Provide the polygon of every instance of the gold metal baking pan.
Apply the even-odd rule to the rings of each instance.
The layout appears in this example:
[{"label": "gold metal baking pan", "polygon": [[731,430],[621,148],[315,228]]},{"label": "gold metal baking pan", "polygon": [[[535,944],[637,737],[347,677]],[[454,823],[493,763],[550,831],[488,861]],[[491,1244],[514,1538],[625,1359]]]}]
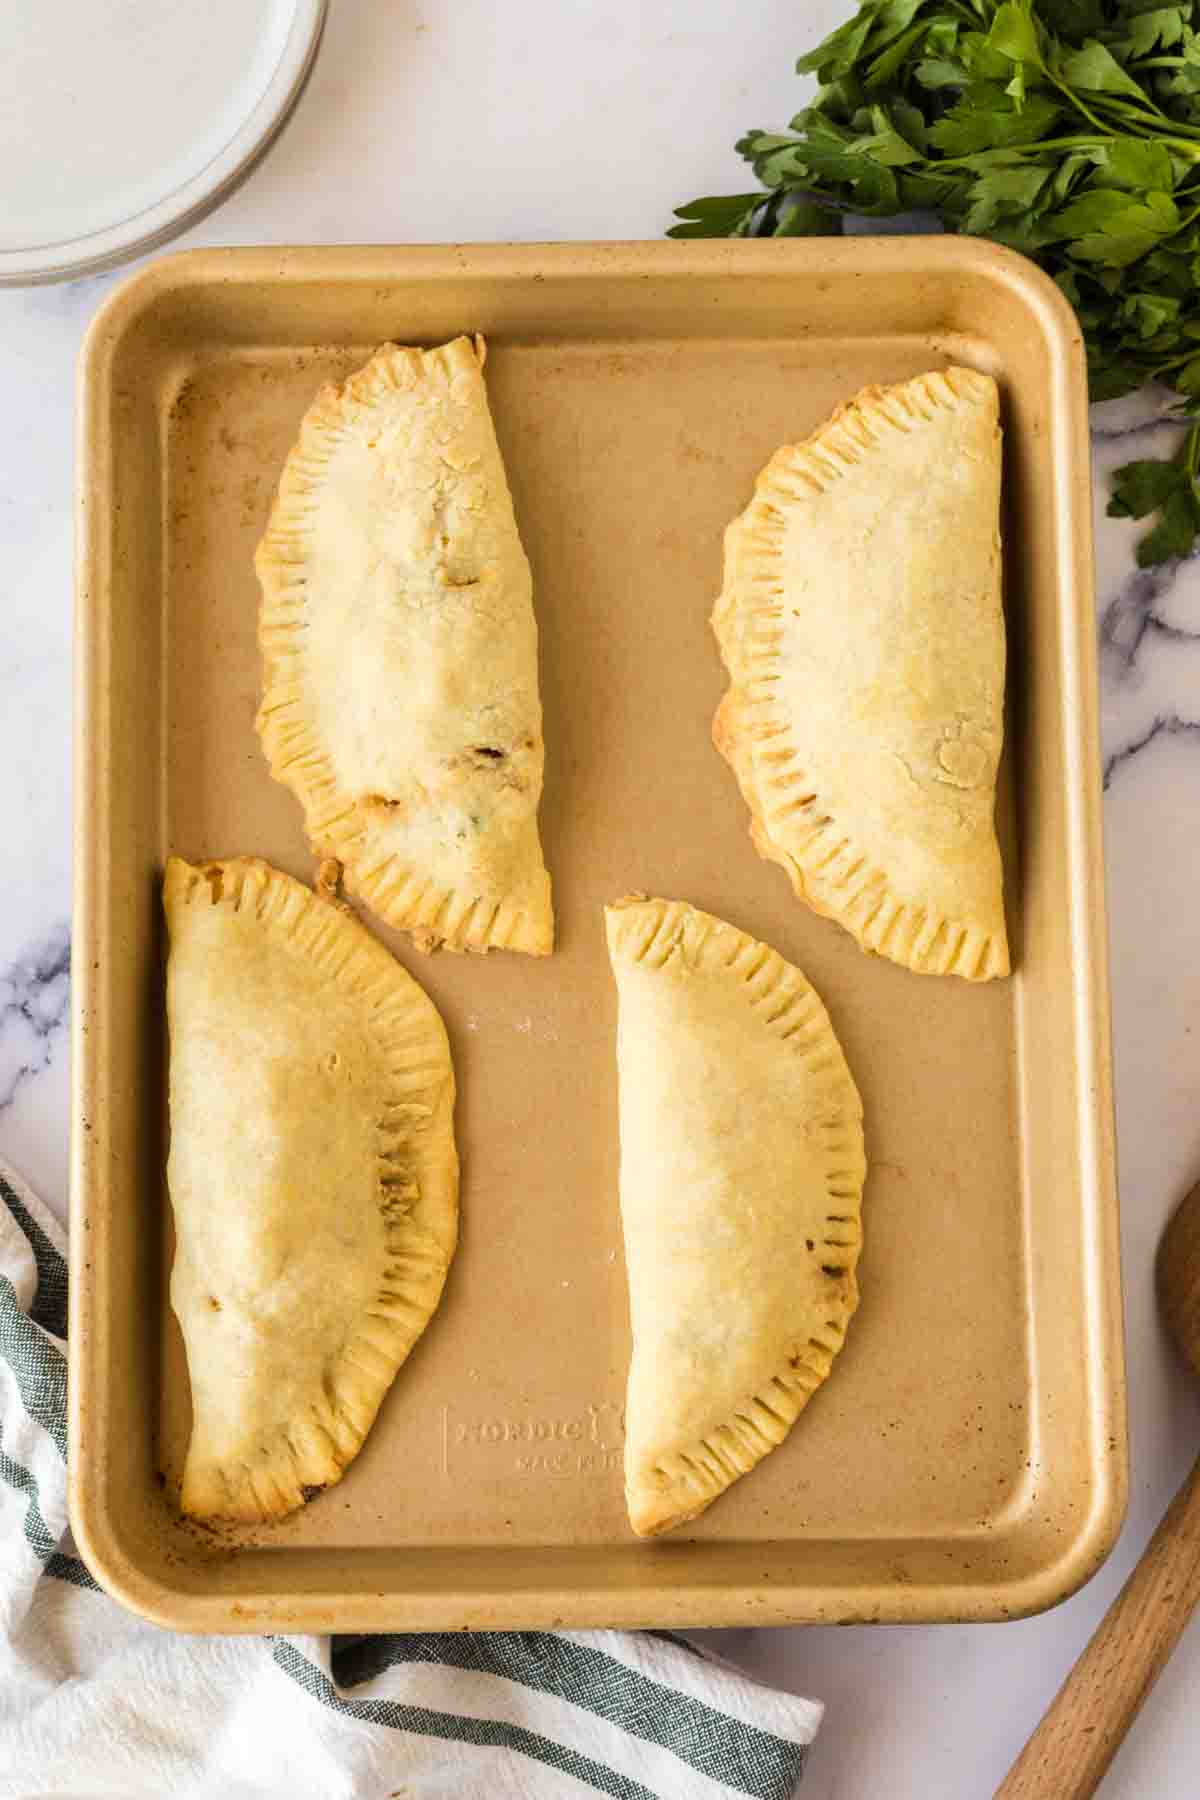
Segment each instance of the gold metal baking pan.
[{"label": "gold metal baking pan", "polygon": [[[1102,876],[1085,383],[1078,329],[1058,291],[1021,258],[967,239],[210,251],[159,261],[120,288],[90,330],[80,380],[70,1507],[79,1548],[104,1586],[132,1608],[176,1628],[233,1631],[1002,1618],[1053,1604],[1089,1576],[1110,1548],[1123,1513],[1126,1461]],[[553,958],[423,956],[381,931],[445,1015],[459,1079],[463,1238],[443,1302],[344,1482],[276,1529],[217,1536],[180,1524],[170,1500],[190,1412],[182,1346],[166,1301],[163,943],[157,891],[165,857],[254,852],[306,878],[314,871],[293,797],[270,780],[253,728],[259,680],[252,556],[284,454],[319,383],[346,374],[384,339],[431,344],[463,331],[487,334],[489,391],[536,583],[548,754],[543,829],[561,929]],[[913,975],[873,958],[794,900],[781,873],[752,853],[744,806],[708,735],[724,680],[706,620],[720,575],[721,536],[767,457],[869,381],[895,381],[955,359],[994,372],[1003,392],[1011,709],[1001,808],[1016,975],[983,987]],[[837,1367],[784,1446],[684,1534],[645,1544],[627,1530],[619,1468],[628,1322],[618,1220],[613,991],[604,950],[601,903],[635,888],[690,899],[766,940],[804,969],[826,1001],[864,1096],[869,1160],[861,1307]]]}]

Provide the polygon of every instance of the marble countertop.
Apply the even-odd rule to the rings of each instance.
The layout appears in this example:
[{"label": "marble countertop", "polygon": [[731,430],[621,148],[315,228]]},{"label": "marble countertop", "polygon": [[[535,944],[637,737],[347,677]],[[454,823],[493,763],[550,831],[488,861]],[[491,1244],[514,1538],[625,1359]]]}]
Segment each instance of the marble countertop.
[{"label": "marble countertop", "polygon": [[[1130,1389],[1132,1474],[1129,1518],[1113,1558],[1083,1592],[1045,1617],[999,1626],[758,1631],[719,1633],[727,1653],[776,1681],[825,1700],[829,1711],[802,1791],[811,1800],[967,1800],[989,1795],[1139,1553],[1200,1445],[1200,1402],[1169,1351],[1155,1311],[1152,1257],[1166,1217],[1200,1171],[1200,558],[1140,574],[1131,555],[1137,527],[1103,516],[1111,468],[1172,441],[1153,404],[1139,398],[1096,416],[1097,640],[1103,675],[1107,846]],[[841,0],[811,0],[803,15],[786,0],[660,0],[644,9],[580,0],[504,9],[483,0],[379,6],[348,0],[335,6],[311,89],[276,148],[235,197],[183,244],[657,237],[677,201],[746,184],[729,145],[750,122],[785,122],[803,97],[791,60],[847,10]],[[0,649],[0,796],[8,841],[0,897],[0,1149],[61,1213],[66,1200],[70,879],[72,424],[74,361],[81,334],[113,276],[0,295],[0,581],[6,618]],[[1192,1625],[1103,1788],[1110,1800],[1194,1800],[1200,1780],[1200,1624]]]}]

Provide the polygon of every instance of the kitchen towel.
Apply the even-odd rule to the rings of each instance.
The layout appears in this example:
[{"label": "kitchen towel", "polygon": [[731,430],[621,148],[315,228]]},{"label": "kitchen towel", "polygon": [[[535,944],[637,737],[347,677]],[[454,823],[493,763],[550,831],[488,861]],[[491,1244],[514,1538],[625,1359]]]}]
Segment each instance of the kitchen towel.
[{"label": "kitchen towel", "polygon": [[359,1637],[175,1635],[138,1620],[104,1595],[70,1545],[66,1507],[66,1390],[67,1270],[58,1222],[11,1171],[0,1169],[0,1796],[5,1800],[166,1800],[552,1800],[597,1793],[629,1800],[716,1800],[730,1795],[789,1800],[823,1711],[819,1703],[767,1688],[680,1639],[659,1633],[421,1633]]}]

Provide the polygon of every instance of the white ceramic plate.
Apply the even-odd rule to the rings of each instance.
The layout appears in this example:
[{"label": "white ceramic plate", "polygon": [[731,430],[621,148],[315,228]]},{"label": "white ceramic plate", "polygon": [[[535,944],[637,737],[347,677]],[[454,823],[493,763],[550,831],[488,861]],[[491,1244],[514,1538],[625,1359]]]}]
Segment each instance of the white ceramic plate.
[{"label": "white ceramic plate", "polygon": [[0,286],[50,281],[93,272],[160,245],[210,211],[239,183],[278,132],[303,88],[320,42],[327,0],[5,0],[0,12]]}]

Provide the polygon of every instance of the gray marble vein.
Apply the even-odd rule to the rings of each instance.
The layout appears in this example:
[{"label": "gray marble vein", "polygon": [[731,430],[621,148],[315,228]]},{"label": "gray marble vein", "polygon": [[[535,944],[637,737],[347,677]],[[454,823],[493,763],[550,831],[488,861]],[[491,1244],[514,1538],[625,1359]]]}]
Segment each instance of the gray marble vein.
[{"label": "gray marble vein", "polygon": [[1118,679],[1134,664],[1146,633],[1152,631],[1179,640],[1200,640],[1200,616],[1195,629],[1164,616],[1162,605],[1174,592],[1181,570],[1189,565],[1200,565],[1200,551],[1189,556],[1147,569],[1137,569],[1125,578],[1102,612],[1100,623],[1100,648],[1106,672]]},{"label": "gray marble vein", "polygon": [[1200,751],[1200,550],[1147,570],[1137,568],[1134,547],[1152,521],[1109,520],[1106,510],[1114,471],[1130,459],[1171,456],[1180,440],[1180,423],[1171,414],[1175,399],[1163,390],[1148,390],[1092,409],[1092,429],[1098,586],[1098,629],[1103,725],[1104,787],[1152,744],[1166,739]]},{"label": "gray marble vein", "polygon": [[1182,737],[1194,740],[1196,748],[1200,751],[1200,719],[1185,719],[1172,714],[1156,717],[1151,725],[1141,735],[1106,757],[1104,763],[1103,786],[1107,790],[1117,772],[1123,768],[1136,756],[1162,737]]},{"label": "gray marble vein", "polygon": [[67,922],[60,922],[0,973],[0,1113],[10,1105],[22,1084],[45,1070],[65,1046],[69,1006],[70,932]]}]

